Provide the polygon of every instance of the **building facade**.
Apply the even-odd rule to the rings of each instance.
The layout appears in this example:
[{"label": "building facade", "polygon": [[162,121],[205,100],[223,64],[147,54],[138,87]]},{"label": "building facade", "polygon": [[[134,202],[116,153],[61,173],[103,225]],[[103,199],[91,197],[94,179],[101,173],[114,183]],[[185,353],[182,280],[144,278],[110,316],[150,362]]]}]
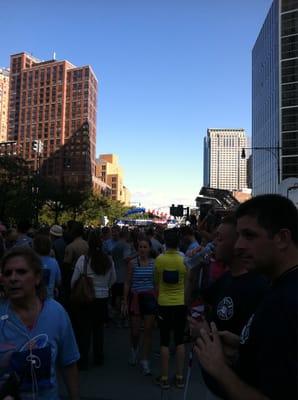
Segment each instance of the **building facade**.
[{"label": "building facade", "polygon": [[0,142],[8,141],[7,140],[7,132],[8,128],[7,124],[8,120],[8,111],[9,89],[9,70],[5,68],[0,68]]},{"label": "building facade", "polygon": [[[20,53],[11,56],[10,75],[8,132],[8,140],[17,142],[19,156],[25,159],[35,171],[40,166],[46,176],[58,180],[66,180],[66,183],[90,184],[95,176],[96,121],[97,93],[97,80],[90,66],[77,67],[65,60],[61,61],[52,60],[42,61],[25,53]],[[34,148],[35,141],[42,143],[41,151],[37,152]],[[80,164],[82,173],[78,173],[79,158],[83,160]]]},{"label": "building facade", "polygon": [[208,187],[218,189],[224,189],[232,191],[241,190],[247,187],[247,163],[246,159],[241,157],[243,149],[247,148],[247,137],[244,129],[207,129],[207,135],[204,139],[204,187]]},{"label": "building facade", "polygon": [[121,202],[126,205],[130,205],[130,193],[126,186],[124,186],[124,177],[123,168],[119,164],[119,160],[117,155],[113,154],[102,154],[96,162],[96,176],[109,186],[111,189],[111,196],[112,200],[116,200]]},{"label": "building facade", "polygon": [[[274,0],[254,46],[252,54],[252,117],[253,195],[265,193],[279,193],[279,185],[285,180],[298,177],[298,0]],[[255,149],[262,146],[266,149]]]}]

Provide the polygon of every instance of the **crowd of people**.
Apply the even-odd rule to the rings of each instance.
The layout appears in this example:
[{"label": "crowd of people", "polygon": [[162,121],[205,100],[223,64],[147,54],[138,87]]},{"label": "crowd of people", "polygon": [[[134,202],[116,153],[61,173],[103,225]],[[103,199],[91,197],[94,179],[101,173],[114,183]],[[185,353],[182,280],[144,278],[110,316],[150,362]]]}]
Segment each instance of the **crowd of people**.
[{"label": "crowd of people", "polygon": [[[139,365],[144,376],[151,376],[152,340],[154,330],[158,328],[160,339],[160,372],[154,381],[165,391],[172,385],[179,389],[185,389],[185,360],[186,342],[200,364],[207,395],[230,400],[294,400],[298,398],[298,370],[297,366],[298,344],[298,210],[291,201],[279,195],[256,196],[220,218],[211,211],[203,218],[179,229],[107,227],[86,230],[81,222],[69,221],[65,227],[57,225],[32,230],[28,222],[21,220],[15,229],[0,223],[0,250],[1,264],[0,287],[0,399],[59,399],[57,373],[61,370],[68,392],[68,397],[73,400],[80,399],[78,370],[89,370],[94,365],[104,367],[105,359],[112,350],[106,347],[104,338],[107,327],[112,324],[121,329],[130,329],[130,348],[128,362],[132,365]],[[173,382],[169,376],[169,361],[172,341],[175,348],[175,376]]]}]

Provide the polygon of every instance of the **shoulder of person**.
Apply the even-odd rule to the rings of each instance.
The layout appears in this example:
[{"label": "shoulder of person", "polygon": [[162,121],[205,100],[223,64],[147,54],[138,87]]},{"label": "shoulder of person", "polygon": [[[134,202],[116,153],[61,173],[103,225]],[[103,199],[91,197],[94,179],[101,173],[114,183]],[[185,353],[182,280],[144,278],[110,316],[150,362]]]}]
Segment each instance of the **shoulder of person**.
[{"label": "shoulder of person", "polygon": [[86,257],[85,255],[81,255],[81,257],[80,255],[78,259],[77,259],[75,267],[80,269],[82,266],[83,268],[86,258],[87,257],[87,262],[89,265],[90,261],[87,256]]},{"label": "shoulder of person", "polygon": [[159,266],[162,262],[165,256],[164,254],[159,254],[161,255],[158,255],[154,262],[155,262],[155,266]]},{"label": "shoulder of person", "polygon": [[[45,307],[47,308],[49,313],[56,313],[55,314],[55,320],[57,315],[61,316],[62,315],[67,315],[67,313],[63,306],[58,302],[55,300],[51,298],[47,298],[44,302],[44,309]],[[53,315],[54,318],[54,314]]]},{"label": "shoulder of person", "polygon": [[1,317],[6,310],[8,305],[8,300],[5,298],[0,298],[0,320],[1,322]]},{"label": "shoulder of person", "polygon": [[270,282],[268,278],[256,272],[252,271],[253,272],[248,272],[247,276],[248,278],[255,287],[257,289],[261,290],[265,290],[269,289],[270,285]]}]

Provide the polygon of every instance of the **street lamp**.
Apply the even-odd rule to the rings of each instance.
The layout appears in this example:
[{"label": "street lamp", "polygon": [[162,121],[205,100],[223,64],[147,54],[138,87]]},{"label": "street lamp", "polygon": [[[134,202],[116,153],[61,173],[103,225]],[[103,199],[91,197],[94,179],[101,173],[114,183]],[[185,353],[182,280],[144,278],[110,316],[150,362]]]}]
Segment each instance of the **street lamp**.
[{"label": "street lamp", "polygon": [[283,148],[279,146],[269,147],[262,147],[256,146],[254,147],[246,148],[242,148],[241,154],[241,158],[244,159],[246,158],[246,154],[245,150],[265,150],[270,152],[275,158],[277,162],[278,181],[279,184],[280,182],[280,162],[279,160],[280,150]]}]

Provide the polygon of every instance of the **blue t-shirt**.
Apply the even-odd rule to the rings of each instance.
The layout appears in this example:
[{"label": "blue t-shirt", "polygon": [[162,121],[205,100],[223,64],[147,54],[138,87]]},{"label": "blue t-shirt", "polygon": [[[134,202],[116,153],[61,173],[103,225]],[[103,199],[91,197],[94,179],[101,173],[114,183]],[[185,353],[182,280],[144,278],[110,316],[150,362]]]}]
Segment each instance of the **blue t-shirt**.
[{"label": "blue t-shirt", "polygon": [[56,374],[56,366],[65,367],[75,363],[80,357],[71,324],[68,315],[62,306],[53,299],[47,299],[44,303],[35,325],[31,330],[27,328],[13,311],[10,306],[8,301],[0,301],[0,388],[5,378],[11,371],[15,371],[22,379],[21,390],[21,400],[31,400],[34,387],[35,397],[41,400],[59,400],[58,389]]},{"label": "blue t-shirt", "polygon": [[32,247],[33,240],[32,239],[32,238],[24,234],[22,235],[20,235],[15,242],[13,247]]},{"label": "blue t-shirt", "polygon": [[195,249],[201,246],[199,244],[197,241],[195,241],[191,243],[188,247],[185,253],[187,257],[188,256],[189,256],[190,253]]},{"label": "blue t-shirt", "polygon": [[110,238],[111,239],[107,239],[103,241],[102,248],[105,253],[109,255],[113,254],[112,253],[112,251],[114,247],[117,242],[117,241],[114,240]]},{"label": "blue t-shirt", "polygon": [[48,296],[53,298],[54,296],[54,291],[55,287],[59,285],[61,282],[61,272],[58,263],[55,258],[48,256],[40,256],[41,259],[43,267],[43,279],[45,284],[47,288],[47,292]]}]

